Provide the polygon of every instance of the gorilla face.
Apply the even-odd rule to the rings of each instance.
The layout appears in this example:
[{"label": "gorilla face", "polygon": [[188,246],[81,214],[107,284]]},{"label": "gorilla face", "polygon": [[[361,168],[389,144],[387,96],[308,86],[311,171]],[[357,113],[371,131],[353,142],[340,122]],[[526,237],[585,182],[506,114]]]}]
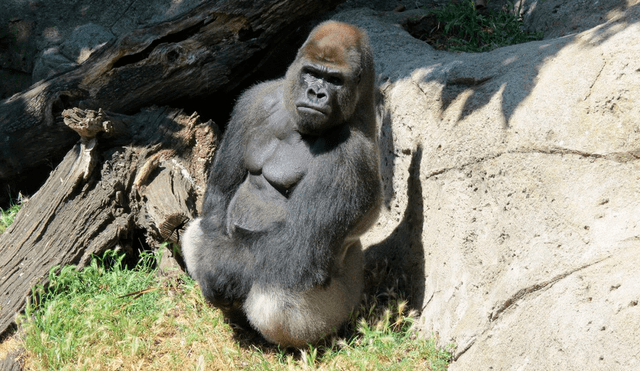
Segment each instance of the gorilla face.
[{"label": "gorilla face", "polygon": [[319,65],[309,64],[301,68],[300,79],[300,86],[296,103],[296,107],[299,114],[303,117],[309,117],[313,121],[323,122],[328,120],[332,113],[336,98],[336,94],[344,87],[344,79],[340,71],[332,70]]},{"label": "gorilla face", "polygon": [[294,94],[295,102],[295,108],[300,118],[298,125],[298,131],[304,134],[319,135],[328,129],[341,123],[345,119],[341,113],[341,104],[349,90],[353,89],[351,82],[348,75],[339,70],[314,63],[305,63],[300,70],[297,89]]},{"label": "gorilla face", "polygon": [[293,94],[295,109],[299,117],[297,128],[300,133],[311,135],[320,135],[329,129],[344,123],[353,115],[358,99],[357,91],[359,80],[359,76],[344,70],[311,61],[305,61],[300,68],[297,84],[294,88]]}]

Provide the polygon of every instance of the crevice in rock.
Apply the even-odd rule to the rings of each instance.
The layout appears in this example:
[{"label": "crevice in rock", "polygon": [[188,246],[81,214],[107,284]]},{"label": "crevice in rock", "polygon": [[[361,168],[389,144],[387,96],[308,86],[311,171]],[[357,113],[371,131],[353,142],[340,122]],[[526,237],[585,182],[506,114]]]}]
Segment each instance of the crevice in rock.
[{"label": "crevice in rock", "polygon": [[434,291],[429,298],[425,304],[424,303],[420,311],[422,313],[432,300],[436,293],[440,291]]},{"label": "crevice in rock", "polygon": [[452,361],[456,361],[472,347],[475,343],[477,339],[477,337],[473,337],[467,345],[462,349],[458,351],[456,348],[456,350],[452,357]]},{"label": "crevice in rock", "polygon": [[494,78],[496,76],[490,76],[477,79],[470,77],[464,77],[454,78],[446,82],[446,86],[464,86],[470,88],[477,87]]},{"label": "crevice in rock", "polygon": [[113,28],[117,22],[118,23],[124,16],[124,15],[128,13],[130,8],[132,7],[135,2],[136,4],[136,0],[132,0],[126,7],[127,8],[116,17],[114,17],[115,19],[111,24],[109,27],[109,31],[113,34],[115,35]]},{"label": "crevice in rock", "polygon": [[605,154],[599,154],[591,153],[570,149],[558,147],[549,147],[551,148],[528,151],[522,151],[506,152],[509,153],[538,153],[554,155],[576,155],[587,158],[602,159],[623,163],[634,161],[640,159],[640,148],[634,150],[623,152],[613,152]]},{"label": "crevice in rock", "polygon": [[452,167],[435,170],[431,172],[426,175],[426,179],[433,178],[431,177],[437,176],[452,170],[463,170],[467,167],[495,159],[505,154],[508,154],[508,152],[503,153],[495,154],[475,159],[459,166]]},{"label": "crevice in rock", "polygon": [[533,293],[550,287],[559,281],[569,276],[574,273],[599,263],[607,259],[611,258],[611,255],[602,259],[584,265],[567,272],[558,275],[548,280],[519,290],[513,295],[505,301],[494,311],[489,316],[489,321],[492,322],[496,321],[506,310],[525,297]]},{"label": "crevice in rock", "polygon": [[[599,79],[603,71],[607,64],[606,60],[605,59],[602,66],[600,69],[597,75],[591,84],[589,88],[589,89],[588,93],[584,99],[586,101],[591,96],[593,89],[594,86]],[[601,53],[601,57],[604,59],[604,57]]]},{"label": "crevice in rock", "polygon": [[565,155],[576,155],[584,158],[597,159],[602,159],[621,163],[625,163],[633,161],[640,160],[640,148],[634,150],[623,152],[613,152],[606,154],[598,154],[558,147],[549,147],[549,148],[525,150],[519,150],[509,151],[477,158],[458,166],[439,169],[432,171],[426,175],[426,179],[428,179],[442,174],[452,170],[463,170],[467,167],[498,158],[504,155],[517,154],[528,154]]},{"label": "crevice in rock", "polygon": [[166,35],[155,40],[147,47],[143,50],[137,53],[131,55],[123,56],[113,64],[113,69],[118,68],[123,66],[137,63],[149,57],[149,56],[159,45],[164,43],[169,44],[175,44],[188,39],[199,32],[207,23],[205,19],[203,21],[177,32]]}]

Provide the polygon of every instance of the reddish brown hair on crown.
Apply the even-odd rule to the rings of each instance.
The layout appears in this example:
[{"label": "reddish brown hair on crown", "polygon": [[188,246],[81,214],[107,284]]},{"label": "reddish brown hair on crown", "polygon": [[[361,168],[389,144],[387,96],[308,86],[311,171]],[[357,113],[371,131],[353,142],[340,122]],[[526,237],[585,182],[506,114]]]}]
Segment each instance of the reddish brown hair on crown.
[{"label": "reddish brown hair on crown", "polygon": [[301,50],[307,58],[325,64],[331,64],[338,68],[343,68],[353,65],[348,58],[348,50],[352,48],[359,50],[362,40],[362,32],[357,28],[348,24],[332,21],[330,21],[323,24],[314,32],[309,37],[309,38]]}]

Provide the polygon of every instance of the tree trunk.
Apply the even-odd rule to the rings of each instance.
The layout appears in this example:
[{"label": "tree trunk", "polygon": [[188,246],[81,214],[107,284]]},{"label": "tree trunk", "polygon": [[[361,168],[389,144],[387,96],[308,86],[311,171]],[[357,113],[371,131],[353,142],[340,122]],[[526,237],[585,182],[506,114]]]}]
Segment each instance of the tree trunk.
[{"label": "tree trunk", "polygon": [[[39,171],[53,159],[62,157],[77,140],[77,136],[62,123],[58,116],[63,109],[75,107],[131,114],[150,104],[163,104],[205,96],[217,91],[227,92],[241,85],[267,58],[271,46],[295,32],[301,20],[333,7],[345,0],[310,1],[306,0],[288,0],[228,1],[209,1],[174,20],[135,31],[103,47],[76,69],[36,84],[26,91],[0,102],[0,185],[12,185],[20,187],[28,186],[34,171]],[[6,195],[6,187],[0,186],[0,205]]]},{"label": "tree trunk", "polygon": [[0,335],[12,326],[16,312],[21,311],[33,285],[44,281],[50,269],[58,265],[76,264],[82,267],[94,253],[98,254],[109,248],[130,248],[140,236],[151,246],[157,246],[162,242],[177,243],[184,224],[198,213],[197,206],[204,192],[207,175],[206,170],[212,160],[217,141],[216,128],[213,122],[201,123],[197,115],[186,116],[181,110],[155,107],[131,116],[77,109],[65,110],[63,114],[65,123],[82,137],[81,141],[73,146],[42,187],[20,210],[14,222],[0,237],[2,252],[0,258]]}]

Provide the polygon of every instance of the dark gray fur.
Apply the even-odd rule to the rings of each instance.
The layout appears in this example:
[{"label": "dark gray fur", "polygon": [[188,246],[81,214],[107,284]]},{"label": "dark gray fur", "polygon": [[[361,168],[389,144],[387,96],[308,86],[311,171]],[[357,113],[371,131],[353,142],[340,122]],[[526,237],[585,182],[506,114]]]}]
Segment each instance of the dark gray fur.
[{"label": "dark gray fur", "polygon": [[[360,252],[345,260],[349,247],[360,249],[359,238],[376,220],[381,200],[381,190],[374,106],[374,72],[371,48],[364,32],[351,26],[328,22],[314,29],[284,78],[259,84],[245,92],[238,100],[211,169],[201,217],[188,226],[182,246],[188,271],[199,283],[205,298],[220,308],[233,320],[244,322],[249,309],[243,307],[252,288],[265,294],[251,302],[274,301],[273,308],[318,289],[328,292],[344,292],[343,285],[350,285],[349,296],[361,294],[363,264]],[[329,27],[353,29],[358,41],[355,45],[348,45],[348,70],[309,57],[306,48],[315,32],[328,23]],[[316,328],[297,331],[294,324],[273,324],[285,327],[296,340],[287,340],[271,335],[265,337],[282,345],[302,346],[301,341],[312,342],[334,329]],[[261,327],[270,320],[249,318],[249,322],[263,334],[272,333]],[[357,297],[343,305],[353,306],[361,298]],[[332,279],[349,276],[340,283],[332,284]],[[274,289],[274,296],[269,296],[270,287]]]}]

